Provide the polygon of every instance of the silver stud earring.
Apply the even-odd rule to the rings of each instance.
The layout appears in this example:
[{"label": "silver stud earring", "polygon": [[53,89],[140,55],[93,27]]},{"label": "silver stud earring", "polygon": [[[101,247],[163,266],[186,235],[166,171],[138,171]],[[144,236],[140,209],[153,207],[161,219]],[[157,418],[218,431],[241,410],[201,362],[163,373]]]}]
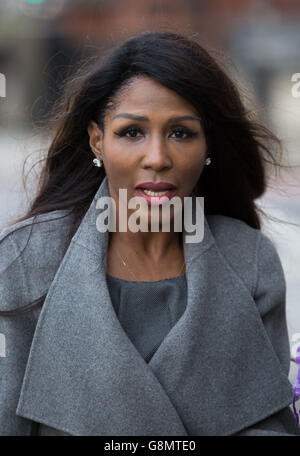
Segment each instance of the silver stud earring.
[{"label": "silver stud earring", "polygon": [[94,157],[93,162],[96,167],[102,167],[102,161],[100,159],[96,158],[95,159]]},{"label": "silver stud earring", "polygon": [[210,165],[211,163],[211,158],[209,157],[207,157],[205,161],[205,165]]}]

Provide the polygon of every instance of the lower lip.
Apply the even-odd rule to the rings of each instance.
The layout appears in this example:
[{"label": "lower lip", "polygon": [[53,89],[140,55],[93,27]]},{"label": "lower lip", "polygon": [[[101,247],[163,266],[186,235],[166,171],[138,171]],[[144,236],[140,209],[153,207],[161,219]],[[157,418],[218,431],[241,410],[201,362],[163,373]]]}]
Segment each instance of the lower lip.
[{"label": "lower lip", "polygon": [[174,197],[176,193],[176,189],[170,190],[163,195],[159,196],[152,196],[145,193],[144,193],[142,189],[136,189],[138,195],[146,199],[148,205],[159,205],[164,203],[165,202],[166,202],[165,198],[169,198],[167,199],[169,200]]}]

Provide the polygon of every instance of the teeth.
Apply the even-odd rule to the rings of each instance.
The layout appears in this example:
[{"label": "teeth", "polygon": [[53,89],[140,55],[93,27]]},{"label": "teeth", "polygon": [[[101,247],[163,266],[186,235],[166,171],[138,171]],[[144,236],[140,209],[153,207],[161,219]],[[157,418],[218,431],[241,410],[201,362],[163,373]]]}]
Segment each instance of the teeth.
[{"label": "teeth", "polygon": [[161,196],[166,194],[170,191],[168,190],[158,192],[154,192],[146,189],[143,189],[143,192],[150,196]]}]

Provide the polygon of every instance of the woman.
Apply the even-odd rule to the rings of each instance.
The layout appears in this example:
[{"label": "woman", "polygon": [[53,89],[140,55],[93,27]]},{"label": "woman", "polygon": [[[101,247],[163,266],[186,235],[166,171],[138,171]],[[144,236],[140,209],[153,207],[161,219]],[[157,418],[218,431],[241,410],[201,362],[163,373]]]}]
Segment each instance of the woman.
[{"label": "woman", "polygon": [[[267,140],[277,140],[270,132],[249,118],[235,86],[214,60],[198,43],[178,34],[147,32],[127,41],[110,55],[103,64],[82,80],[74,92],[67,91],[55,135],[45,162],[39,192],[26,216],[2,232],[0,245],[1,277],[1,333],[6,337],[6,356],[1,358],[0,435],[300,435],[291,411],[293,389],[288,379],[290,354],[285,311],[285,281],[277,252],[269,239],[261,233],[259,215],[254,201],[266,190],[264,152],[272,157]],[[161,208],[177,196],[181,202],[187,196],[197,203],[197,197],[204,197],[203,239],[186,243],[187,229],[163,231]],[[151,211],[157,207],[159,229],[145,231],[121,230],[118,222],[125,223],[119,209],[127,207],[126,228],[133,211],[128,202],[137,195],[143,203],[139,219],[149,227]],[[115,202],[117,230],[105,230],[99,221],[99,202],[108,197]],[[172,222],[178,214],[174,209],[169,215]],[[125,198],[120,197],[119,189],[127,191]]]}]

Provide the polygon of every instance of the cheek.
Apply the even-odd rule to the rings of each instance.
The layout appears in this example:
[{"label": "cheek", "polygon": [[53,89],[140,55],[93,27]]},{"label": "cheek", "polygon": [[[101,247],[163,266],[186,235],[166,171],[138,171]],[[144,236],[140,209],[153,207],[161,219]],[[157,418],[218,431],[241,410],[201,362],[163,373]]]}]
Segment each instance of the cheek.
[{"label": "cheek", "polygon": [[186,188],[189,192],[195,186],[201,175],[203,171],[204,166],[204,162],[199,162],[193,166],[186,169],[182,173],[182,177],[181,177]]},{"label": "cheek", "polygon": [[181,167],[182,173],[187,177],[189,176],[191,179],[196,178],[198,178],[202,172],[205,164],[205,151],[200,150],[198,149],[189,154],[185,154],[184,160],[182,160]]},{"label": "cheek", "polygon": [[112,177],[116,176],[119,180],[120,179],[124,178],[130,171],[132,167],[130,162],[130,158],[128,154],[126,154],[123,148],[114,146],[114,147],[110,146],[106,146],[105,151],[105,162],[107,174],[111,175]]}]

